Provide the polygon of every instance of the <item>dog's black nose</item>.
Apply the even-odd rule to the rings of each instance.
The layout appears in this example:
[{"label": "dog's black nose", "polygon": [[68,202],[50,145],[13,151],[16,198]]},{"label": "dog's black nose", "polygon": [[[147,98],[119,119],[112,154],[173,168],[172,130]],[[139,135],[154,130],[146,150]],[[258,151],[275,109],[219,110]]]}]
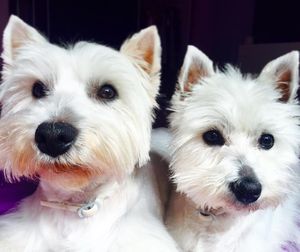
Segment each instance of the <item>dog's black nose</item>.
[{"label": "dog's black nose", "polygon": [[229,185],[230,190],[232,191],[238,201],[246,205],[247,205],[256,201],[260,197],[262,189],[262,185],[261,184],[256,178],[252,177],[243,177],[234,182],[231,182]]},{"label": "dog's black nose", "polygon": [[45,122],[40,124],[36,130],[35,135],[35,140],[38,147],[40,151],[52,157],[56,157],[65,153],[68,151],[74,142],[78,134],[78,130],[70,124],[61,122]]}]

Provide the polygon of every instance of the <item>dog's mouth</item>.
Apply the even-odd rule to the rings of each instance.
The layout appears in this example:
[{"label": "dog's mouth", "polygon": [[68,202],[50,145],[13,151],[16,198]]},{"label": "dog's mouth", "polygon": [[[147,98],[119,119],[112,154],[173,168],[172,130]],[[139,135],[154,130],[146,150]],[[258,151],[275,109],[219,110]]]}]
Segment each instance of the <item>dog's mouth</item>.
[{"label": "dog's mouth", "polygon": [[270,208],[276,208],[282,202],[283,198],[281,197],[263,197],[256,201],[252,203],[248,204],[244,204],[235,199],[235,197],[230,195],[226,195],[228,196],[223,197],[221,201],[222,211],[225,213],[245,214],[247,213],[265,209]]},{"label": "dog's mouth", "polygon": [[53,164],[44,164],[40,165],[39,169],[38,174],[41,180],[46,181],[56,187],[63,186],[64,190],[68,190],[77,191],[82,189],[89,185],[95,178],[99,177],[99,174],[96,174],[94,170],[84,166],[79,165],[69,164],[68,165],[64,164],[55,163]]},{"label": "dog's mouth", "polygon": [[204,216],[208,216],[212,215],[217,216],[223,216],[229,214],[238,213],[242,214],[256,211],[262,208],[260,203],[254,203],[247,205],[245,205],[235,200],[226,198],[221,206],[216,207],[214,206],[209,206],[211,207],[206,206],[202,208],[198,208],[199,213]]},{"label": "dog's mouth", "polygon": [[238,212],[253,212],[258,210],[262,208],[261,207],[260,203],[257,202],[249,204],[246,205],[241,203],[237,201],[232,202],[228,203],[226,208],[230,209],[229,210],[229,211]]},{"label": "dog's mouth", "polygon": [[42,170],[46,170],[51,171],[55,173],[62,173],[71,172],[82,171],[86,171],[86,173],[89,169],[88,168],[81,165],[71,164],[64,164],[56,162],[54,163],[48,163],[50,164],[44,163],[40,164],[41,171]]}]

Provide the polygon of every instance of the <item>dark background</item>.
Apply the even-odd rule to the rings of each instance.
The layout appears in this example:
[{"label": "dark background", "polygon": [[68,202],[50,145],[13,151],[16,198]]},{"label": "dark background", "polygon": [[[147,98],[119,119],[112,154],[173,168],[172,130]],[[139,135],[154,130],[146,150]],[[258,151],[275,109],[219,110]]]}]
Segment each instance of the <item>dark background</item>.
[{"label": "dark background", "polygon": [[268,61],[293,49],[300,49],[300,40],[299,1],[295,0],[276,1],[258,0],[121,0],[87,0],[83,1],[67,0],[0,0],[0,33],[5,25],[11,13],[16,14],[28,23],[36,27],[49,38],[51,42],[74,42],[80,40],[89,40],[104,43],[117,49],[127,37],[140,29],[153,24],[157,25],[161,36],[163,49],[163,61],[161,95],[158,99],[162,109],[158,114],[158,119],[155,126],[166,125],[165,118],[167,113],[164,109],[173,93],[179,69],[188,44],[194,45],[203,51],[217,64],[221,66],[228,62],[239,66],[244,70],[255,73]]}]

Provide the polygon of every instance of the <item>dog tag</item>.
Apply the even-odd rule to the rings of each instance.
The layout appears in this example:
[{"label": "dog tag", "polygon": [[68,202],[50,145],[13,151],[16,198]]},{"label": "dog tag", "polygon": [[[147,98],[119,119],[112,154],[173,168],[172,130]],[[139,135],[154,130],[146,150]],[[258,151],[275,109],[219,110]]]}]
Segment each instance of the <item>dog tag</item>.
[{"label": "dog tag", "polygon": [[96,214],[99,208],[99,206],[98,202],[94,201],[96,202],[92,202],[85,205],[80,208],[79,208],[77,212],[80,218],[85,218],[93,216]]}]

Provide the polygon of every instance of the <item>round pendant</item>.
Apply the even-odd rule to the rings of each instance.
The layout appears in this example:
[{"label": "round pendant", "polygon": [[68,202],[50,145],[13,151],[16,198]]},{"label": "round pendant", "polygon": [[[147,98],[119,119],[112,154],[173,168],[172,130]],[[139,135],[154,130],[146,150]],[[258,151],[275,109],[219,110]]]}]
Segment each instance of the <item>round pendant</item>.
[{"label": "round pendant", "polygon": [[99,208],[99,206],[98,202],[94,201],[96,202],[92,202],[85,205],[78,209],[77,214],[78,212],[79,217],[84,218],[90,217],[95,215],[97,212]]}]

